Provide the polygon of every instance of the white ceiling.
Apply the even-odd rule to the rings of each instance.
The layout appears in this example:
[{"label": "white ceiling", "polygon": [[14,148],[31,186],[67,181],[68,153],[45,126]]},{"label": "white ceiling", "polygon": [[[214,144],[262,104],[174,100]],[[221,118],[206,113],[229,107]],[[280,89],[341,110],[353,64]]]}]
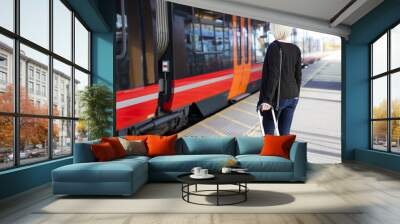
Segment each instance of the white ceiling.
[{"label": "white ceiling", "polygon": [[351,6],[346,10],[342,14],[335,22],[331,21],[339,11],[352,1],[350,0],[246,0],[167,0],[169,1],[182,4],[211,10],[241,16],[250,17],[256,19],[305,29],[346,37],[351,33],[350,26],[382,2],[384,0],[355,0]]}]

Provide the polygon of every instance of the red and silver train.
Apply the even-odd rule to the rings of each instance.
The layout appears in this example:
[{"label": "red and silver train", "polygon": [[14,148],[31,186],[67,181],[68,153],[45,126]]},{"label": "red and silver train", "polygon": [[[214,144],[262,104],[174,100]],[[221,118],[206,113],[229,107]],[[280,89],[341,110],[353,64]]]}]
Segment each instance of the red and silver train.
[{"label": "red and silver train", "polygon": [[116,24],[116,129],[121,134],[157,133],[162,134],[175,132],[201,119],[258,90],[260,86],[262,65],[267,47],[272,40],[268,32],[270,23],[237,16],[224,14],[172,3],[168,3],[162,0],[139,0],[133,1],[121,0],[118,7],[119,11]]}]

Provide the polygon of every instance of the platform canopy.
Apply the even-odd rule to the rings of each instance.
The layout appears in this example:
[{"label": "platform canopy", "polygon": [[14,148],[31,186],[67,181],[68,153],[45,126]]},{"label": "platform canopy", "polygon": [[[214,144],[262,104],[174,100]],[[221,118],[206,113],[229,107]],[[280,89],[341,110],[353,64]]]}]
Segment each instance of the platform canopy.
[{"label": "platform canopy", "polygon": [[350,26],[374,8],[380,4],[384,0],[168,0],[168,1],[191,6],[210,10],[234,15],[252,18],[259,20],[315,31],[345,37],[349,35],[351,31]]}]

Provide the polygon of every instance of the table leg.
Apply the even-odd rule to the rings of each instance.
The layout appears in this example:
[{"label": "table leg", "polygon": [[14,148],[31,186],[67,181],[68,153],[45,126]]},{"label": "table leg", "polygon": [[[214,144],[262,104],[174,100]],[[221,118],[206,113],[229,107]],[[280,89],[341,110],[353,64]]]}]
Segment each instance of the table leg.
[{"label": "table leg", "polygon": [[187,196],[187,201],[190,202],[189,198],[190,192],[190,184],[188,184],[187,187],[187,193],[188,191]]},{"label": "table leg", "polygon": [[217,184],[217,206],[219,206],[219,184]]},{"label": "table leg", "polygon": [[197,192],[198,191],[197,184],[195,184],[195,192]]},{"label": "table leg", "polygon": [[247,183],[245,183],[245,201],[247,201],[247,194],[248,190],[247,187]]}]

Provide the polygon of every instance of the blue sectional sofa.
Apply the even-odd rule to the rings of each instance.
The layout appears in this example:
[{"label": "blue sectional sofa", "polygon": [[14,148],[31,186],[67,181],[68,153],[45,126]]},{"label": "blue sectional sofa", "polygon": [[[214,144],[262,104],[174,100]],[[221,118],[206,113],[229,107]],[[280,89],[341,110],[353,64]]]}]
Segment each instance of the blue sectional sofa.
[{"label": "blue sectional sofa", "polygon": [[53,189],[54,194],[81,195],[132,195],[143,185],[147,182],[175,181],[178,175],[189,172],[194,167],[199,166],[208,169],[212,172],[217,172],[230,160],[236,160],[241,167],[246,169],[256,177],[256,181],[263,182],[274,182],[278,181],[293,182],[302,182],[306,181],[307,157],[307,147],[305,142],[295,142],[291,148],[290,159],[272,156],[262,156],[258,155],[263,144],[263,137],[183,137],[178,139],[176,145],[177,155],[152,157],[140,156],[129,156],[121,159],[105,162],[96,162],[89,145],[99,142],[95,141],[75,144],[74,163],[69,165],[58,168],[52,171]]}]

